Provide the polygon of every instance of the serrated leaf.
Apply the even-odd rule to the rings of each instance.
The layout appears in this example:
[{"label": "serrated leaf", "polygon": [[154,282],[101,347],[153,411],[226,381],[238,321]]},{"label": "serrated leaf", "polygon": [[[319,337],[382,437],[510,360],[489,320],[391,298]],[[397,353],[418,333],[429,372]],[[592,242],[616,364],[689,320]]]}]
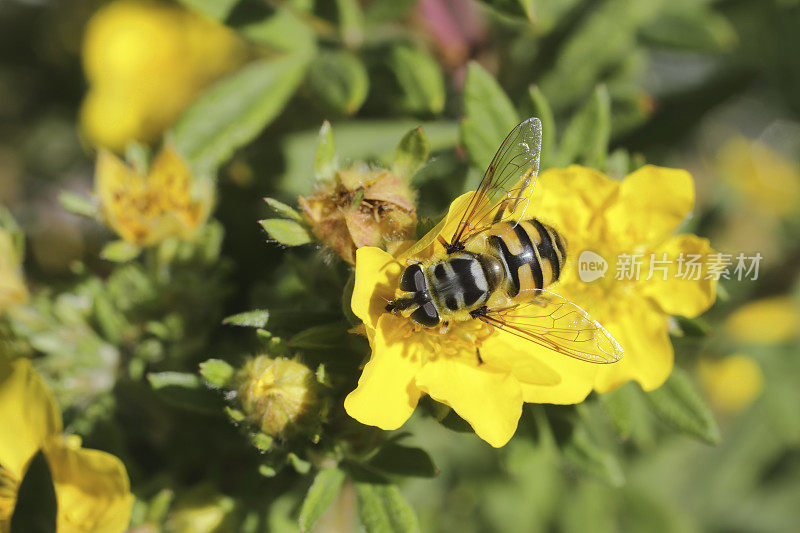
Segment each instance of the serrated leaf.
[{"label": "serrated leaf", "polygon": [[556,137],[556,125],[552,110],[545,96],[535,84],[529,87],[528,95],[527,108],[529,116],[538,117],[542,125],[542,140],[540,158],[540,168],[550,168],[553,156],[557,152]]},{"label": "serrated leaf", "polygon": [[50,469],[46,457],[40,449],[32,458],[18,487],[16,494],[16,502],[11,499],[13,513],[10,517],[10,533],[55,533],[56,529],[57,507],[56,496]]},{"label": "serrated leaf", "polygon": [[318,180],[329,180],[333,178],[337,168],[335,146],[330,123],[325,121],[319,131],[314,161],[314,171],[315,175]]},{"label": "serrated leaf", "polygon": [[209,359],[199,364],[200,374],[206,382],[216,387],[224,387],[229,383],[235,372],[234,368],[226,362],[218,359]]},{"label": "serrated leaf", "polygon": [[401,493],[397,485],[387,484],[372,484],[359,482],[355,484],[361,522],[368,533],[410,533],[419,531],[419,526],[416,515]]},{"label": "serrated leaf", "polygon": [[227,317],[223,320],[223,324],[245,327],[260,328],[264,328],[268,322],[269,316],[269,310],[254,310],[251,311],[240,313]]},{"label": "serrated leaf", "polygon": [[423,114],[440,114],[444,108],[446,99],[446,91],[444,77],[440,66],[436,59],[425,50],[406,46],[398,46],[392,50],[390,62],[390,66],[403,93],[400,105],[405,112]]},{"label": "serrated leaf", "polygon": [[139,246],[124,240],[115,240],[104,246],[100,253],[100,257],[106,260],[119,263],[122,263],[130,261],[134,259],[140,254],[142,250]]},{"label": "serrated leaf", "polygon": [[557,166],[567,166],[573,163],[580,163],[593,168],[604,168],[611,132],[611,122],[610,99],[607,88],[603,85],[599,85],[584,106],[574,115],[565,129],[561,139],[557,161]]},{"label": "serrated leaf", "polygon": [[427,137],[421,127],[417,127],[404,135],[395,150],[392,169],[394,173],[402,178],[407,180],[411,179],[418,169],[422,167],[428,159],[430,151],[430,147]]},{"label": "serrated leaf", "polygon": [[310,243],[313,239],[307,229],[302,225],[295,221],[282,219],[266,219],[259,222],[273,240],[287,246],[298,246]]},{"label": "serrated leaf", "polygon": [[345,473],[339,469],[334,467],[321,470],[316,476],[303,501],[300,509],[299,526],[302,531],[307,531],[311,530],[318,520],[336,499],[340,491],[345,479]]},{"label": "serrated leaf", "polygon": [[601,448],[591,440],[585,430],[579,427],[574,430],[571,436],[562,447],[563,458],[573,466],[586,473],[597,477],[612,486],[617,487],[622,486],[625,480],[621,465],[615,456],[610,452]]},{"label": "serrated leaf", "polygon": [[358,111],[366,99],[369,88],[369,78],[365,67],[359,58],[349,52],[341,51],[322,51],[315,57],[310,66],[307,81],[314,100],[318,102],[325,108],[335,112],[350,115]]},{"label": "serrated leaf", "polygon": [[695,388],[687,374],[682,370],[675,367],[666,382],[658,389],[645,393],[650,406],[660,419],[676,429],[694,436],[710,444],[717,444],[720,439],[719,429],[710,408],[705,402]]},{"label": "serrated leaf", "polygon": [[60,191],[58,198],[59,202],[65,210],[73,214],[95,219],[99,216],[99,207],[97,203],[88,198],[79,195],[69,191]]},{"label": "serrated leaf", "polygon": [[284,218],[291,219],[299,222],[302,220],[302,216],[290,206],[272,198],[265,197],[264,200],[273,212],[275,214]]},{"label": "serrated leaf", "polygon": [[466,115],[461,124],[461,141],[472,161],[481,171],[487,168],[496,151],[509,132],[517,125],[519,117],[513,105],[496,80],[478,63],[472,62],[468,68],[464,91],[464,103]]},{"label": "serrated leaf", "polygon": [[420,448],[402,446],[397,444],[389,444],[382,447],[375,456],[370,459],[369,466],[390,474],[405,476],[425,477],[427,478],[436,476],[438,471],[431,458],[426,451]]},{"label": "serrated leaf", "polygon": [[197,100],[181,117],[170,133],[176,147],[190,162],[195,172],[202,174],[211,172],[228,159],[236,149],[246,144],[262,131],[281,111],[302,80],[308,63],[306,58],[298,54],[278,59],[264,59],[255,61],[217,83]]}]

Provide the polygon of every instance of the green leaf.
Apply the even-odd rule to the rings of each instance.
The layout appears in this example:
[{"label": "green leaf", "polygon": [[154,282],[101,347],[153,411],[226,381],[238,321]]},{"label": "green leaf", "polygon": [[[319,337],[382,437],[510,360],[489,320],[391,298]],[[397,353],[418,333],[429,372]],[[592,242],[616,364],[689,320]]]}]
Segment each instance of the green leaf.
[{"label": "green leaf", "polygon": [[437,475],[438,471],[431,458],[426,451],[420,448],[411,447],[407,447],[392,443],[381,447],[377,454],[369,460],[369,466],[390,474],[430,478]]},{"label": "green leaf", "polygon": [[320,470],[316,476],[303,501],[300,509],[299,522],[299,526],[302,531],[307,531],[311,530],[318,520],[336,499],[340,491],[345,479],[345,473],[339,469],[334,467]]},{"label": "green leaf", "polygon": [[216,387],[223,387],[227,385],[235,374],[235,370],[231,365],[224,361],[217,359],[209,359],[199,364],[200,374],[206,382]]},{"label": "green leaf", "polygon": [[364,32],[364,15],[358,0],[336,0],[340,32],[343,40],[348,47],[355,48],[359,46],[363,40]]},{"label": "green leaf", "polygon": [[223,405],[217,394],[205,387],[199,375],[192,373],[166,371],[168,372],[147,373],[147,380],[154,391],[168,403],[181,408],[205,414],[221,412]]},{"label": "green leaf", "polygon": [[106,260],[119,263],[122,263],[130,261],[134,259],[140,254],[142,250],[139,246],[124,240],[115,240],[105,245],[100,253],[100,257]]},{"label": "green leaf", "polygon": [[216,84],[199,98],[182,116],[172,130],[171,134],[173,141],[179,150],[191,163],[196,172],[206,173],[214,170],[231,156],[236,149],[246,144],[262,131],[281,111],[300,83],[307,69],[307,60],[298,54],[278,59],[264,59],[253,62]]},{"label": "green leaf", "polygon": [[642,34],[645,41],[660,47],[668,47],[676,49],[718,53],[729,50],[735,46],[738,39],[736,31],[728,20],[722,15],[699,4],[690,8],[674,9],[667,8],[655,21],[649,24],[643,29]]},{"label": "green leaf", "polygon": [[660,419],[676,429],[694,436],[709,444],[717,444],[720,439],[719,429],[714,418],[711,410],[696,390],[687,374],[676,366],[666,382],[658,389],[645,393],[650,406]]},{"label": "green leaf", "polygon": [[537,9],[534,6],[534,0],[481,0],[481,2],[491,7],[501,13],[513,17],[521,17],[532,22],[536,20],[535,14]]},{"label": "green leaf", "polygon": [[149,147],[137,142],[129,142],[125,149],[125,159],[131,166],[136,174],[145,175],[149,168],[152,155]]},{"label": "green leaf", "polygon": [[302,216],[295,210],[291,207],[277,200],[265,196],[264,200],[273,212],[275,214],[284,218],[294,220],[299,222],[302,221]]},{"label": "green leaf", "polygon": [[611,132],[611,122],[610,99],[607,88],[603,85],[599,85],[585,105],[574,115],[564,131],[559,147],[558,166],[567,166],[573,163],[581,163],[592,168],[604,168]]},{"label": "green leaf", "polygon": [[361,522],[368,533],[408,533],[420,531],[416,515],[401,493],[397,485],[387,484],[373,484],[360,482],[355,484]]},{"label": "green leaf", "polygon": [[392,169],[394,173],[404,179],[409,180],[425,163],[429,157],[430,149],[429,143],[427,137],[420,126],[407,132],[399,143],[395,150]]},{"label": "green leaf", "polygon": [[390,66],[403,93],[402,100],[400,104],[403,110],[410,113],[425,114],[440,114],[444,108],[446,99],[446,93],[444,77],[440,66],[436,59],[425,50],[406,46],[398,46],[391,51]]},{"label": "green leaf", "polygon": [[269,318],[269,311],[265,310],[255,310],[241,313],[227,317],[223,320],[223,324],[245,327],[262,328],[266,326]]},{"label": "green leaf", "polygon": [[315,57],[310,66],[307,80],[313,99],[327,109],[339,113],[350,115],[358,111],[367,97],[369,86],[369,78],[365,67],[360,59],[351,53],[343,51],[322,51]]},{"label": "green leaf", "polygon": [[519,121],[518,115],[507,95],[493,77],[477,63],[473,62],[469,64],[466,78],[464,92],[465,119],[461,122],[461,141],[474,164],[481,170],[486,169],[503,140]]},{"label": "green leaf", "polygon": [[62,207],[67,211],[73,214],[94,219],[98,218],[100,213],[98,204],[90,199],[79,195],[69,191],[60,191],[58,199]]},{"label": "green leaf", "polygon": [[179,0],[182,4],[191,9],[208,16],[216,20],[221,21],[225,19],[240,0]]},{"label": "green leaf", "polygon": [[316,48],[316,36],[309,24],[302,20],[296,10],[288,8],[274,9],[268,6],[266,2],[262,4],[250,2],[251,12],[243,24],[233,24],[240,34],[251,41],[274,50],[288,53],[309,59],[313,56]]},{"label": "green leaf", "polygon": [[349,335],[347,332],[347,324],[338,322],[333,324],[314,326],[298,333],[289,339],[288,344],[290,347],[298,349],[326,349],[334,347],[339,347],[347,342]]},{"label": "green leaf", "polygon": [[636,390],[636,384],[632,383],[628,383],[614,391],[600,395],[600,399],[606,413],[609,417],[615,430],[621,438],[628,439],[631,435],[634,422],[634,406],[640,401],[640,397]]},{"label": "green leaf", "polygon": [[314,161],[314,174],[318,180],[331,180],[336,172],[337,166],[335,146],[330,123],[326,119],[319,131]]},{"label": "green leaf", "polygon": [[310,243],[313,239],[306,228],[300,224],[294,221],[282,219],[268,219],[259,221],[259,222],[272,239],[286,246],[298,246]]},{"label": "green leaf", "polygon": [[17,490],[16,499],[10,519],[10,533],[48,533],[56,531],[57,504],[55,490],[48,462],[43,452],[39,450],[32,458]]},{"label": "green leaf", "polygon": [[576,427],[562,448],[564,459],[581,471],[599,478],[614,487],[622,486],[625,480],[621,465],[615,456],[610,452],[601,448],[591,440],[584,428]]},{"label": "green leaf", "polygon": [[542,125],[542,144],[540,156],[540,168],[547,168],[552,166],[552,159],[557,150],[556,141],[556,125],[552,110],[546,98],[537,85],[531,85],[528,94],[527,110],[529,115],[539,118]]},{"label": "green leaf", "polygon": [[688,337],[704,337],[708,335],[711,330],[711,327],[706,320],[699,317],[691,318],[676,316],[675,318],[681,334]]}]

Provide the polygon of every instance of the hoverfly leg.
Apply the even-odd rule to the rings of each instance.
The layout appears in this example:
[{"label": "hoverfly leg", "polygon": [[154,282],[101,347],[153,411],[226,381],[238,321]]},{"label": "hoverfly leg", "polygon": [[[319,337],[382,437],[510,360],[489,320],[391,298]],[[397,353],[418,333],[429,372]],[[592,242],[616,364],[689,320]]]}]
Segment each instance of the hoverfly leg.
[{"label": "hoverfly leg", "polygon": [[442,325],[440,326],[439,333],[443,335],[446,334],[449,328],[449,322],[442,322]]},{"label": "hoverfly leg", "polygon": [[492,224],[498,224],[502,219],[509,202],[509,198],[507,196],[498,206],[497,210],[495,213]]},{"label": "hoverfly leg", "polygon": [[438,234],[437,239],[442,246],[446,248],[446,249],[450,247],[450,245],[440,234],[439,236]]},{"label": "hoverfly leg", "polygon": [[477,347],[476,349],[476,355],[478,363],[479,366],[484,364],[485,362],[481,356],[480,353],[480,351]]}]

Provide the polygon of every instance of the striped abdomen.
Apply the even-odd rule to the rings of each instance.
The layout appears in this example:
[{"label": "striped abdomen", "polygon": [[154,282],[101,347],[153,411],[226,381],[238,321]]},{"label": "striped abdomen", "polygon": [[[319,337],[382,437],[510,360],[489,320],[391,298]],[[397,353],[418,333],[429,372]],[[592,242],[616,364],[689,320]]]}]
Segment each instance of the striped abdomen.
[{"label": "striped abdomen", "polygon": [[488,243],[493,250],[495,256],[502,264],[505,270],[506,293],[512,297],[533,289],[542,289],[559,279],[566,257],[566,248],[560,235],[552,228],[534,219],[516,222],[501,222],[492,227],[489,231]]}]

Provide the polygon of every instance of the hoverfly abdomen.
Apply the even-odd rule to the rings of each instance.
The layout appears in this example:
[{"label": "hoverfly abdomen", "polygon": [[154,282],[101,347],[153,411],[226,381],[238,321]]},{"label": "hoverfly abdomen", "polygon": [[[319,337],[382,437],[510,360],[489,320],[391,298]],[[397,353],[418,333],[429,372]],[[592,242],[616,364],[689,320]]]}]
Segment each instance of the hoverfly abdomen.
[{"label": "hoverfly abdomen", "polygon": [[533,290],[541,290],[558,280],[566,258],[566,251],[563,240],[555,230],[535,219],[516,222],[501,222],[492,227],[489,231],[488,243],[493,250],[495,256],[501,263],[505,272],[505,289],[510,297]]}]

